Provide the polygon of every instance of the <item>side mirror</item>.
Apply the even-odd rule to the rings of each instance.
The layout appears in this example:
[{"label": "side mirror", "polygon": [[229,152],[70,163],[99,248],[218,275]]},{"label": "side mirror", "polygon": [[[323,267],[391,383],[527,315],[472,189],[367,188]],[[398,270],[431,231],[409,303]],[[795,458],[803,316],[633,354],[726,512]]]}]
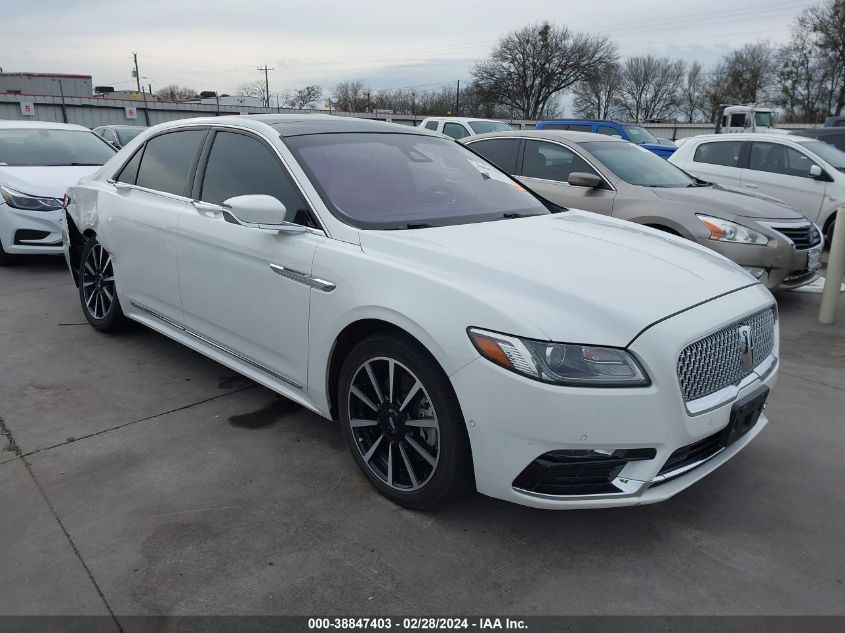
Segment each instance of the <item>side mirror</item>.
[{"label": "side mirror", "polygon": [[573,172],[569,174],[568,180],[568,184],[578,187],[595,188],[602,184],[602,180],[598,175],[584,172]]},{"label": "side mirror", "polygon": [[224,209],[235,221],[245,227],[263,229],[292,234],[305,232],[307,227],[286,221],[287,211],[286,206],[275,197],[263,194],[237,196],[226,200],[222,204]]},{"label": "side mirror", "polygon": [[819,165],[814,164],[810,166],[809,175],[814,178],[820,177],[824,173],[822,169]]}]

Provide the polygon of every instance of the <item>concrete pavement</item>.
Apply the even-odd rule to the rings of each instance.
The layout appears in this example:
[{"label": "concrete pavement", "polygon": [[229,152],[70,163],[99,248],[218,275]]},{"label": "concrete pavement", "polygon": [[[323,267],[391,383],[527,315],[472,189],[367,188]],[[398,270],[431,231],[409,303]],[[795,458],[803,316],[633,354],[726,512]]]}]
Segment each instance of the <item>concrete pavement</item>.
[{"label": "concrete pavement", "polygon": [[845,298],[841,298],[840,323],[829,328],[815,324],[819,295],[791,294],[779,296],[783,356],[780,380],[768,403],[769,426],[743,453],[703,481],[664,504],[627,509],[557,512],[533,510],[474,495],[438,513],[413,513],[393,505],[377,495],[356,468],[336,426],[162,336],[140,327],[120,336],[99,335],[84,323],[75,289],[61,261],[48,258],[0,270],[0,419],[0,506],[0,614],[352,614],[845,614],[845,544],[842,538],[845,509]]}]

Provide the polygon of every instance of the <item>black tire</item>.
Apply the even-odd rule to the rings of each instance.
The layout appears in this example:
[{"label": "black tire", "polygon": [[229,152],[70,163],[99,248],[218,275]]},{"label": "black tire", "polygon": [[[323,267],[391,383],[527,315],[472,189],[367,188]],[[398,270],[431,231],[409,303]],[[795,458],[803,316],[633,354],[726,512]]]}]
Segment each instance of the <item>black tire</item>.
[{"label": "black tire", "polygon": [[14,264],[16,260],[15,256],[8,253],[3,249],[2,243],[0,240],[0,266],[8,266]]},{"label": "black tire", "polygon": [[833,218],[829,221],[826,233],[825,234],[825,249],[829,249],[832,243],[834,230],[836,221],[836,214],[834,214]]},{"label": "black tire", "polygon": [[82,250],[78,274],[79,282],[79,294],[82,310],[91,326],[100,332],[111,333],[123,330],[129,321],[123,313],[115,288],[114,273],[109,254],[93,237],[85,243]]},{"label": "black tire", "polygon": [[[471,453],[465,424],[456,396],[447,376],[429,353],[413,340],[385,334],[368,337],[353,348],[343,363],[338,382],[338,411],[343,434],[358,466],[379,492],[398,505],[415,510],[433,510],[453,501],[474,488]],[[391,361],[394,368],[394,393],[391,401],[387,378]],[[379,410],[374,410],[351,391],[354,386]],[[366,416],[368,424],[354,429],[350,414],[353,409],[357,425]],[[417,381],[421,386],[408,399],[404,409],[399,408],[413,388]],[[364,456],[374,450],[369,461]],[[368,364],[374,378],[367,373]]]}]

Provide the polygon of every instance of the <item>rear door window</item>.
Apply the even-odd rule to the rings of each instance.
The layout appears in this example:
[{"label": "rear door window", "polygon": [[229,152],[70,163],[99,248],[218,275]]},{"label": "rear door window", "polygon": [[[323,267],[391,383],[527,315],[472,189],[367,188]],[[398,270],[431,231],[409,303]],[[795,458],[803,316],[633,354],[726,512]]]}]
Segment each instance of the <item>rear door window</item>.
[{"label": "rear door window", "polygon": [[739,167],[740,155],[743,141],[722,141],[716,142],[702,143],[696,148],[693,159],[694,162],[718,165],[730,167]]},{"label": "rear door window", "polygon": [[490,139],[471,143],[470,148],[483,156],[489,161],[507,173],[512,174],[516,174],[516,150],[519,143],[519,139]]},{"label": "rear door window", "polygon": [[615,128],[609,126],[601,125],[597,129],[597,133],[605,135],[618,137],[621,138],[622,136],[620,132]]},{"label": "rear door window", "polygon": [[592,132],[592,124],[568,124],[567,129],[571,131]]},{"label": "rear door window", "polygon": [[188,196],[196,159],[206,135],[206,130],[185,130],[162,134],[152,138],[147,142],[137,175],[136,185],[154,190],[182,196]]},{"label": "rear door window", "polygon": [[272,150],[263,142],[245,134],[218,131],[215,135],[206,165],[200,196],[202,201],[220,205],[229,198],[245,195],[263,194],[273,196],[285,205],[287,210],[286,221],[312,226],[307,206],[288,173]]}]

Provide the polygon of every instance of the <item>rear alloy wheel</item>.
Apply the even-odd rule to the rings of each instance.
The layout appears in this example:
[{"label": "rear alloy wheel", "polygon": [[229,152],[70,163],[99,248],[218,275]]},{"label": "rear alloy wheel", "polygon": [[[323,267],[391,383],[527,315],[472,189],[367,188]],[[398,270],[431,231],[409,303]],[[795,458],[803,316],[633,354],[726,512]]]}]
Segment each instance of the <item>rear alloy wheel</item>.
[{"label": "rear alloy wheel", "polygon": [[110,332],[119,330],[125,323],[126,319],[120,306],[116,291],[114,271],[110,254],[93,238],[87,242],[83,249],[79,274],[79,292],[83,311],[90,324],[96,329],[103,332]]},{"label": "rear alloy wheel", "polygon": [[403,506],[415,509],[433,509],[446,503],[466,490],[472,480],[467,438],[463,420],[450,384],[440,368],[428,354],[406,341],[396,338],[378,336],[364,341],[352,350],[341,371],[338,400],[344,435],[361,470],[386,497]]}]

